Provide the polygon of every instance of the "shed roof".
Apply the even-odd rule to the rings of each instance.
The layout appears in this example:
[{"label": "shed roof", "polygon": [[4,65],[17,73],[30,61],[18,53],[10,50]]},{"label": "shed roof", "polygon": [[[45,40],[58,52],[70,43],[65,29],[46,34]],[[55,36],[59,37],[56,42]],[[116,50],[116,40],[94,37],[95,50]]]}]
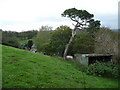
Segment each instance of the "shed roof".
[{"label": "shed roof", "polygon": [[111,54],[81,54],[87,56],[87,57],[91,57],[104,56],[114,56]]}]

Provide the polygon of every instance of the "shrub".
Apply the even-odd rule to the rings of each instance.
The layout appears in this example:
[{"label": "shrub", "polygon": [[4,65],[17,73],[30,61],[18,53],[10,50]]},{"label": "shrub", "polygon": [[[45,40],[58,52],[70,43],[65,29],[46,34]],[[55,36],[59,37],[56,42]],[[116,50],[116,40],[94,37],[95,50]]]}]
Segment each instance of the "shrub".
[{"label": "shrub", "polygon": [[96,63],[89,65],[86,71],[87,74],[101,76],[108,76],[119,77],[119,70],[120,70],[119,66],[110,62],[96,62]]},{"label": "shrub", "polygon": [[27,44],[27,45],[30,50],[33,44],[33,41],[31,40],[29,40]]}]

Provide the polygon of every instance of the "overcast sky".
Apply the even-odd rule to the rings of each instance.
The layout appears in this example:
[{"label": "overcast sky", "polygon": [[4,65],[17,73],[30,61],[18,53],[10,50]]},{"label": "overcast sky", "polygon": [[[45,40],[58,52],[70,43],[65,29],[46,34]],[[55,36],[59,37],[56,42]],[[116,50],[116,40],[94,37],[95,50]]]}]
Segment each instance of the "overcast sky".
[{"label": "overcast sky", "polygon": [[118,27],[118,1],[120,0],[0,0],[0,29],[6,30],[17,31],[23,31],[37,29],[37,30],[42,26],[48,25],[49,26],[53,27],[53,29],[61,25],[67,25],[73,28],[72,23],[73,23],[69,18],[65,17],[61,17],[62,12],[67,9],[71,8],[75,8],[74,7],[78,9],[86,10],[90,13],[95,15],[94,19],[102,21],[101,22],[102,26],[108,27],[112,29],[117,29]]}]

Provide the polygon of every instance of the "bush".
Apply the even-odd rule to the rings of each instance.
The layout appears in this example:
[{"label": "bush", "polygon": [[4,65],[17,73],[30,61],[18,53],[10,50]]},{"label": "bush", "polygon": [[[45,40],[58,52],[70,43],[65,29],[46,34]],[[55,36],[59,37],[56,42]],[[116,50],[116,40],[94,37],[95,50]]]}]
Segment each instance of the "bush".
[{"label": "bush", "polygon": [[30,50],[33,44],[33,41],[31,40],[29,40],[27,44],[27,45]]},{"label": "bush", "polygon": [[86,71],[87,74],[101,76],[108,76],[119,77],[119,71],[120,69],[118,65],[108,62],[96,62],[96,63],[89,65]]}]

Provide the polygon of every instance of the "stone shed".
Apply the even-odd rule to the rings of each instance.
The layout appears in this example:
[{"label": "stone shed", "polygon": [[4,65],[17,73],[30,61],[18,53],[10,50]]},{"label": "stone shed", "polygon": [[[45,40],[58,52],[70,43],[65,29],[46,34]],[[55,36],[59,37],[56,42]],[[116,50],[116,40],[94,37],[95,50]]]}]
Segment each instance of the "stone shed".
[{"label": "stone shed", "polygon": [[112,62],[112,56],[114,55],[110,54],[76,54],[74,55],[76,60],[80,63],[86,65],[92,64],[96,62],[96,61],[107,62]]}]

